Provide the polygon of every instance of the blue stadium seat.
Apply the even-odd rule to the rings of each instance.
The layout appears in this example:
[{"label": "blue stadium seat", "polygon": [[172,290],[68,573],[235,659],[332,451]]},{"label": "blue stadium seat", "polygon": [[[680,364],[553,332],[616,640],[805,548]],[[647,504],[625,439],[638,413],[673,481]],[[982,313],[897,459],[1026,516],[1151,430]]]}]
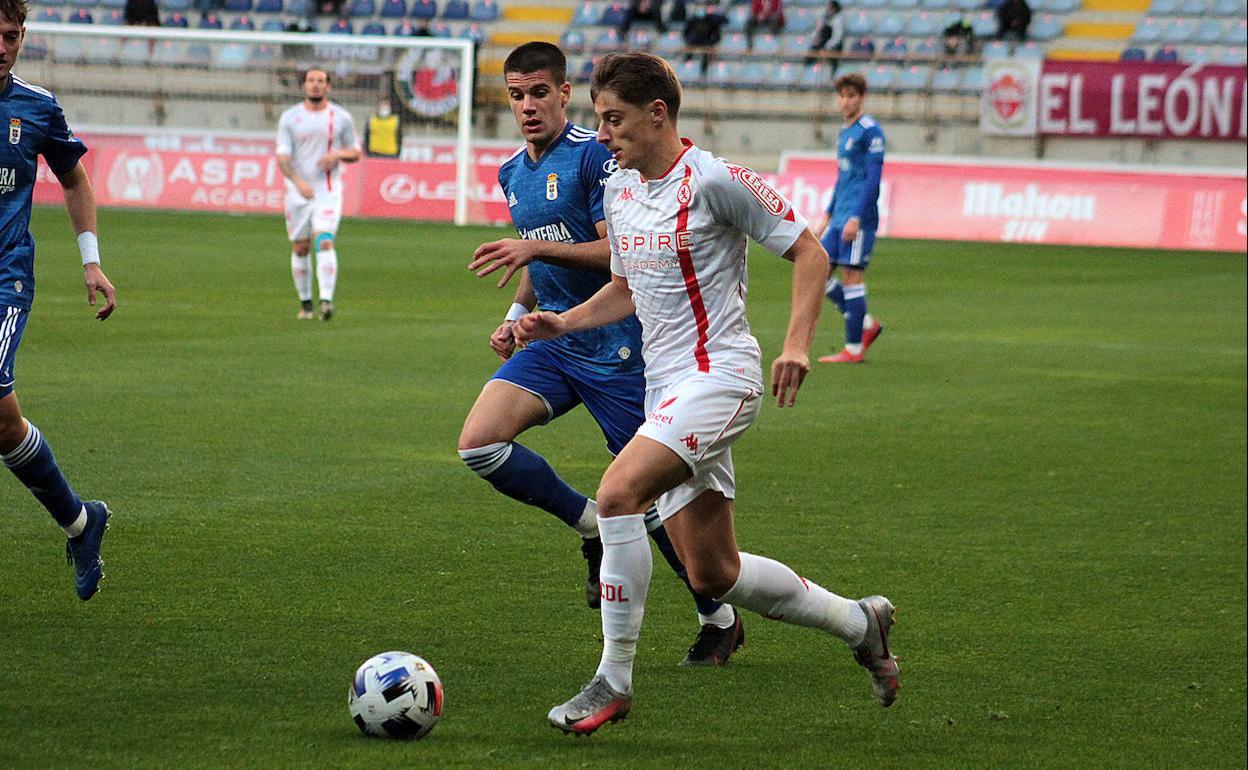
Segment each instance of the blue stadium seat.
[{"label": "blue stadium seat", "polygon": [[381,22],[374,20],[366,24],[362,29],[360,34],[370,36],[385,36],[387,33],[385,26]]},{"label": "blue stadium seat", "polygon": [[881,9],[887,6],[887,0],[863,0],[859,3],[857,5],[864,9]]},{"label": "blue stadium seat", "polygon": [[606,53],[620,49],[622,42],[617,27],[608,27],[600,32],[593,44],[592,49],[593,53]]},{"label": "blue stadium seat", "polygon": [[960,73],[956,69],[949,67],[944,67],[933,72],[931,83],[931,87],[934,92],[941,93],[952,93],[959,89]]},{"label": "blue stadium seat", "polygon": [[346,35],[350,35],[354,34],[354,30],[353,26],[347,19],[339,18],[333,23],[327,31],[328,34]]},{"label": "blue stadium seat", "polygon": [[562,35],[559,42],[560,48],[569,54],[578,54],[584,52],[586,42],[584,33],[580,30],[569,28]]},{"label": "blue stadium seat", "polygon": [[686,58],[677,64],[675,69],[679,81],[685,86],[697,86],[701,85],[703,78],[701,61],[701,57],[694,56]]},{"label": "blue stadium seat", "polygon": [[377,9],[375,0],[350,0],[347,10],[348,17],[353,18],[371,18],[377,14]]},{"label": "blue stadium seat", "polygon": [[999,30],[999,23],[994,12],[988,11],[979,14],[974,17],[971,22],[972,30],[976,37],[985,38],[995,38]]},{"label": "blue stadium seat", "polygon": [[1162,16],[1177,15],[1179,6],[1179,0],[1152,0],[1147,12],[1149,15]]},{"label": "blue stadium seat", "polygon": [[224,28],[223,22],[217,14],[213,13],[209,13],[201,18],[198,25],[198,29],[215,30],[220,30]]},{"label": "blue stadium seat", "polygon": [[1245,4],[1244,0],[1214,0],[1211,10],[1214,15],[1225,17],[1233,17],[1245,15]]},{"label": "blue stadium seat", "polygon": [[919,0],[918,7],[923,10],[932,11],[940,11],[949,10],[954,8],[954,0]]},{"label": "blue stadium seat", "polygon": [[874,24],[872,16],[862,11],[857,12],[848,13],[845,22],[845,34],[848,36],[859,36],[871,34]]},{"label": "blue stadium seat", "polygon": [[827,63],[820,61],[803,67],[798,80],[798,87],[805,89],[821,89],[826,88],[832,83],[832,77],[830,69]]},{"label": "blue stadium seat", "polygon": [[754,88],[770,84],[773,79],[773,67],[771,62],[765,62],[757,60],[751,60],[742,63],[738,72],[736,83],[743,87]]},{"label": "blue stadium seat", "polygon": [[961,12],[972,12],[978,10],[982,4],[981,0],[955,0],[954,8]]},{"label": "blue stadium seat", "polygon": [[1245,19],[1241,18],[1234,24],[1227,28],[1222,39],[1223,43],[1226,45],[1242,47],[1248,44],[1248,23]]},{"label": "blue stadium seat", "polygon": [[66,20],[66,23],[73,24],[94,24],[94,18],[92,14],[85,9],[80,8],[69,15]]},{"label": "blue stadium seat", "polygon": [[86,62],[94,64],[114,64],[119,61],[121,52],[121,41],[116,38],[104,38],[95,40],[84,50],[84,58]]},{"label": "blue stadium seat", "polygon": [[1130,62],[1135,61],[1147,61],[1147,55],[1144,49],[1137,46],[1132,46],[1123,50],[1120,55],[1120,61]]},{"label": "blue stadium seat", "polygon": [[411,8],[410,17],[414,19],[420,19],[431,20],[435,18],[438,12],[436,0],[413,0]]},{"label": "blue stadium seat", "polygon": [[455,21],[467,19],[469,14],[469,7],[466,0],[448,0],[442,9],[441,19],[448,21]]},{"label": "blue stadium seat", "polygon": [[488,36],[481,24],[474,22],[463,26],[460,30],[457,36],[459,38],[472,40],[477,47],[484,45],[487,40]]},{"label": "blue stadium seat", "polygon": [[1179,44],[1184,43],[1192,39],[1196,32],[1197,24],[1193,20],[1180,17],[1172,20],[1163,38],[1164,42]]},{"label": "blue stadium seat", "polygon": [[744,5],[735,5],[725,11],[721,8],[721,12],[727,16],[728,22],[723,29],[730,33],[745,31],[750,15],[750,8],[748,3]]},{"label": "blue stadium seat", "polygon": [[881,52],[882,56],[889,57],[906,57],[909,53],[909,47],[905,38],[898,37],[886,41]]},{"label": "blue stadium seat", "polygon": [[900,71],[900,67],[895,64],[879,64],[869,70],[867,77],[869,88],[873,91],[891,91],[895,89]]},{"label": "blue stadium seat", "polygon": [[1061,15],[1069,14],[1078,10],[1081,4],[1081,0],[1050,0],[1048,7],[1048,12]]},{"label": "blue stadium seat", "polygon": [[265,32],[281,32],[285,31],[285,25],[280,18],[271,18],[266,20],[265,20],[261,26],[261,30]]},{"label": "blue stadium seat", "polygon": [[574,14],[571,25],[580,27],[596,25],[601,15],[601,11],[594,2],[587,1],[578,6]]},{"label": "blue stadium seat", "polygon": [[476,0],[471,7],[470,18],[475,21],[483,23],[488,23],[496,20],[500,17],[501,13],[498,3],[494,0]]},{"label": "blue stadium seat", "polygon": [[1018,45],[1015,49],[1014,56],[1021,59],[1045,59],[1045,50],[1043,45],[1039,41],[1029,40]]},{"label": "blue stadium seat", "polygon": [[249,45],[235,43],[229,43],[215,47],[213,54],[212,66],[217,69],[232,70],[242,69],[247,66],[251,53]]},{"label": "blue stadium seat", "polygon": [[597,23],[604,26],[618,27],[622,25],[626,14],[626,8],[624,4],[620,2],[611,2],[603,11]]},{"label": "blue stadium seat", "polygon": [[819,19],[819,14],[813,12],[808,9],[800,8],[785,14],[785,31],[794,34],[808,34],[814,32]]},{"label": "blue stadium seat", "polygon": [[849,49],[850,53],[865,56],[874,56],[876,49],[874,41],[868,37],[862,37],[852,41]]},{"label": "blue stadium seat", "polygon": [[927,90],[931,71],[929,66],[913,65],[902,69],[898,74],[895,84],[896,89],[903,92],[919,92]]},{"label": "blue stadium seat", "polygon": [[984,74],[981,67],[975,66],[964,69],[958,88],[960,92],[971,94],[978,94],[982,92],[984,87]]},{"label": "blue stadium seat", "polygon": [[99,5],[102,8],[111,9],[124,10],[126,4],[126,0],[100,0]]},{"label": "blue stadium seat", "polygon": [[43,7],[38,10],[34,15],[36,21],[47,23],[63,23],[63,18],[61,13],[53,8]]},{"label": "blue stadium seat", "polygon": [[158,7],[162,10],[168,12],[188,12],[192,6],[191,0],[158,0]]},{"label": "blue stadium seat", "polygon": [[776,35],[768,33],[757,37],[756,36],[753,51],[757,55],[771,57],[780,55],[780,42]]},{"label": "blue stadium seat", "polygon": [[223,10],[234,13],[249,13],[252,9],[252,0],[224,0],[221,6]]},{"label": "blue stadium seat", "polygon": [[890,0],[889,5],[892,8],[900,11],[907,12],[915,10],[918,6],[918,0]]},{"label": "blue stadium seat", "polygon": [[116,9],[110,9],[102,13],[100,18],[97,23],[101,25],[110,26],[120,26],[125,24],[124,12]]},{"label": "blue stadium seat", "polygon": [[1007,58],[1011,56],[1010,46],[1006,41],[994,40],[986,43],[982,49],[982,57],[986,59],[992,59]]},{"label": "blue stadium seat", "polygon": [[1222,20],[1215,18],[1202,19],[1192,38],[1192,42],[1200,44],[1215,44],[1220,41],[1224,32],[1223,28],[1224,24]]},{"label": "blue stadium seat", "polygon": [[1140,43],[1152,43],[1160,40],[1165,29],[1165,25],[1158,17],[1147,16],[1137,24],[1131,39]]},{"label": "blue stadium seat", "polygon": [[176,12],[166,16],[163,22],[163,26],[171,28],[188,28],[189,23],[186,17],[181,13],[176,13]]},{"label": "blue stadium seat", "polygon": [[1210,49],[1204,46],[1198,46],[1196,47],[1187,49],[1182,52],[1180,58],[1184,63],[1195,64],[1212,64],[1215,60],[1213,53]]},{"label": "blue stadium seat", "polygon": [[801,70],[799,65],[788,61],[776,63],[772,70],[771,83],[775,86],[788,89],[796,87],[800,81]]},{"label": "blue stadium seat", "polygon": [[627,48],[631,50],[644,51],[648,51],[653,44],[653,36],[649,30],[643,27],[634,27],[629,33],[626,42]]},{"label": "blue stadium seat", "polygon": [[[53,0],[49,1],[45,0],[38,5],[40,9],[45,7],[56,6],[62,6],[67,4],[67,0]],[[31,9],[30,17],[33,20],[36,15],[37,17],[37,9]]]},{"label": "blue stadium seat", "polygon": [[899,14],[891,14],[881,19],[875,27],[874,34],[890,38],[901,36],[904,32],[905,26],[906,16]]},{"label": "blue stadium seat", "polygon": [[1153,54],[1152,59],[1155,62],[1179,62],[1178,50],[1173,45],[1167,44],[1156,49]]},{"label": "blue stadium seat", "polygon": [[681,32],[677,30],[669,30],[658,38],[654,47],[654,52],[665,57],[669,57],[675,54],[685,47],[684,41]]},{"label": "blue stadium seat", "polygon": [[740,63],[736,61],[731,61],[721,58],[713,61],[706,75],[706,84],[721,87],[729,87],[738,83],[740,79]]},{"label": "blue stadium seat", "polygon": [[283,12],[283,0],[256,0],[255,9],[255,13],[279,14]]},{"label": "blue stadium seat", "polygon": [[928,12],[924,11],[910,15],[904,27],[904,32],[907,36],[916,37],[927,37],[939,34],[943,28],[939,23],[940,17]]},{"label": "blue stadium seat", "polygon": [[1206,12],[1208,8],[1208,3],[1204,0],[1180,0],[1179,5],[1179,11],[1181,15],[1197,18],[1203,16]]},{"label": "blue stadium seat", "polygon": [[436,21],[429,26],[430,36],[438,38],[450,38],[454,36],[451,29],[446,23],[440,21]]},{"label": "blue stadium seat", "polygon": [[315,0],[287,0],[286,12],[291,15],[299,17],[311,17],[315,12],[316,3]]},{"label": "blue stadium seat", "polygon": [[98,3],[98,0],[68,0],[68,5],[77,8],[85,8],[89,9],[97,7]]},{"label": "blue stadium seat", "polygon": [[383,0],[379,13],[379,17],[388,19],[395,18],[402,18],[407,16],[408,10],[406,0]]},{"label": "blue stadium seat", "polygon": [[723,55],[731,57],[738,57],[746,54],[749,50],[748,39],[744,32],[735,32],[722,39],[719,45],[719,50]]},{"label": "blue stadium seat", "polygon": [[1062,35],[1063,26],[1059,18],[1053,14],[1042,14],[1034,19],[1028,30],[1028,35],[1031,39],[1045,41],[1055,40]]},{"label": "blue stadium seat", "polygon": [[179,41],[163,40],[156,43],[155,49],[152,53],[152,59],[159,64],[167,66],[181,64],[185,62],[187,58],[186,52],[187,44]]},{"label": "blue stadium seat", "polygon": [[255,31],[255,24],[252,18],[248,15],[244,14],[235,18],[229,25],[229,30],[248,31]]},{"label": "blue stadium seat", "polygon": [[943,48],[940,42],[934,37],[928,37],[918,42],[913,49],[913,55],[921,57],[937,57],[943,55]]},{"label": "blue stadium seat", "polygon": [[1237,66],[1241,67],[1245,66],[1246,57],[1244,46],[1236,48],[1226,48],[1219,54],[1215,57],[1215,63],[1226,66]]}]

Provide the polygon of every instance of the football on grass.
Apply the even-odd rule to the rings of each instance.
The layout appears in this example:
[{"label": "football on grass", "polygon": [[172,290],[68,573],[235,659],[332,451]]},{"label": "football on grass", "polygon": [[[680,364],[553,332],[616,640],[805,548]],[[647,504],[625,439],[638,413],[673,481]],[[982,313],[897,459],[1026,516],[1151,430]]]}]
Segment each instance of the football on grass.
[{"label": "football on grass", "polygon": [[428,662],[412,653],[393,651],[379,654],[367,660],[358,668],[349,691],[348,705],[352,718],[363,733],[370,736],[408,740],[424,738],[440,720],[443,706],[443,688],[437,673]]}]

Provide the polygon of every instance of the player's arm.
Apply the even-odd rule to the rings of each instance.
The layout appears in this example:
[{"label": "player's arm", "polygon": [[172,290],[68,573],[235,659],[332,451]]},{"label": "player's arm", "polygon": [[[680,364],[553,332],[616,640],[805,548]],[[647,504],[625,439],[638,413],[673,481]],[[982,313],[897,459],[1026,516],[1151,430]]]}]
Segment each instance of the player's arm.
[{"label": "player's arm", "polygon": [[772,390],[779,406],[793,406],[797,392],[810,368],[808,352],[813,340],[824,297],[823,292],[828,272],[827,255],[818,239],[807,229],[802,232],[792,246],[782,256],[795,264],[792,282],[792,303],[788,327],[781,355],[772,363]]},{"label": "player's arm", "polygon": [[600,221],[595,225],[600,239],[591,242],[571,244],[553,241],[510,238],[497,240],[483,244],[476,249],[468,268],[475,271],[478,277],[483,277],[500,269],[507,268],[498,284],[501,289],[507,283],[515,272],[535,260],[570,268],[610,272],[610,250],[606,235],[605,221]]},{"label": "player's arm", "polygon": [[545,312],[531,313],[520,318],[515,327],[515,335],[519,344],[523,345],[537,339],[552,339],[569,333],[602,326],[622,320],[635,312],[631,291],[625,278],[613,273],[612,280],[587,300],[563,313]]},{"label": "player's arm", "polygon": [[843,239],[848,242],[854,240],[858,233],[863,214],[870,205],[878,200],[882,175],[884,156],[883,134],[876,129],[869,140],[868,149],[864,157],[864,164],[865,175],[862,192],[852,209],[855,213],[847,220],[843,233]]},{"label": "player's arm", "polygon": [[361,151],[356,141],[354,127],[348,114],[344,113],[345,120],[341,122],[334,144],[338,145],[340,149],[332,149],[323,156],[318,162],[318,167],[326,171],[331,171],[340,163],[355,163],[361,158]]},{"label": "player's arm", "polygon": [[514,332],[515,324],[519,319],[533,310],[537,304],[537,298],[526,269],[521,275],[511,306],[503,322],[490,337],[490,345],[492,349],[502,360],[508,360],[515,351],[516,343]]},{"label": "player's arm", "polygon": [[95,306],[97,292],[103,295],[105,304],[97,309],[96,316],[99,320],[106,320],[116,307],[116,295],[114,287],[100,268],[95,197],[88,175],[81,163],[76,163],[72,169],[58,177],[63,189],[67,209],[74,232],[77,237],[83,262],[84,278],[89,305]]},{"label": "player's arm", "polygon": [[314,197],[314,192],[312,186],[297,175],[293,167],[290,155],[280,153],[276,155],[279,170],[285,178],[291,181],[296,187],[302,197],[309,200]]}]

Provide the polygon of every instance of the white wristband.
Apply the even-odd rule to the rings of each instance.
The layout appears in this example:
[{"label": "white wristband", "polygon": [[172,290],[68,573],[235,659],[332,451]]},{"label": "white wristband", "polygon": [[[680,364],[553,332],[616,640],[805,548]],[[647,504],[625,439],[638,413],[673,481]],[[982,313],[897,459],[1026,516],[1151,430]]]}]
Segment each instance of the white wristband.
[{"label": "white wristband", "polygon": [[529,309],[520,303],[513,303],[505,317],[505,322],[512,322],[516,321],[523,316],[529,313]]},{"label": "white wristband", "polygon": [[77,236],[78,245],[82,259],[82,263],[84,267],[89,264],[100,264],[100,259],[98,241],[96,233],[89,231],[84,231]]}]

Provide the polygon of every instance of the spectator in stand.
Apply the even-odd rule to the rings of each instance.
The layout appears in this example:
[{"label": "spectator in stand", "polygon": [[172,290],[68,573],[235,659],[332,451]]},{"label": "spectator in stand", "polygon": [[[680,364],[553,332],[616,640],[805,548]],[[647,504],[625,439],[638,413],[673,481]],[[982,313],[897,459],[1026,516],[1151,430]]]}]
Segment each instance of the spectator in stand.
[{"label": "spectator in stand", "polygon": [[[844,21],[840,14],[842,8],[838,0],[830,0],[820,20],[816,36],[810,47],[811,56],[806,57],[805,64],[809,67],[818,57],[812,54],[825,50],[835,54],[841,54],[844,44]],[[834,73],[839,63],[839,56],[833,56],[827,59],[830,68],[830,72]]]},{"label": "spectator in stand", "polygon": [[652,23],[660,34],[666,32],[666,26],[663,21],[661,11],[661,0],[630,0],[629,7],[625,13],[623,21],[619,29],[621,40],[626,37],[633,23],[639,21]]},{"label": "spectator in stand", "polygon": [[971,25],[964,19],[959,19],[946,27],[943,31],[944,51],[946,56],[966,56],[974,53],[974,34]]},{"label": "spectator in stand", "polygon": [[746,26],[747,44],[752,50],[755,30],[761,28],[772,34],[778,34],[783,30],[785,22],[782,0],[751,0],[751,12]]},{"label": "spectator in stand", "polygon": [[160,26],[161,22],[155,0],[126,0],[124,11],[124,20],[126,25],[143,26]]},{"label": "spectator in stand", "polygon": [[[707,4],[702,12],[688,18],[683,31],[683,38],[686,45],[692,48],[704,49],[702,53],[702,70],[704,75],[709,67],[709,62],[712,51],[720,42],[722,35],[722,29],[730,20],[720,11],[717,3],[712,2]],[[686,59],[692,58],[693,54],[689,54]]]},{"label": "spectator in stand", "polygon": [[1027,30],[1031,20],[1032,12],[1026,0],[1006,0],[996,11],[999,24],[999,39],[1008,40],[1023,41],[1027,39]]},{"label": "spectator in stand", "polygon": [[680,25],[685,23],[688,17],[687,0],[673,0],[668,12],[668,25]]}]

